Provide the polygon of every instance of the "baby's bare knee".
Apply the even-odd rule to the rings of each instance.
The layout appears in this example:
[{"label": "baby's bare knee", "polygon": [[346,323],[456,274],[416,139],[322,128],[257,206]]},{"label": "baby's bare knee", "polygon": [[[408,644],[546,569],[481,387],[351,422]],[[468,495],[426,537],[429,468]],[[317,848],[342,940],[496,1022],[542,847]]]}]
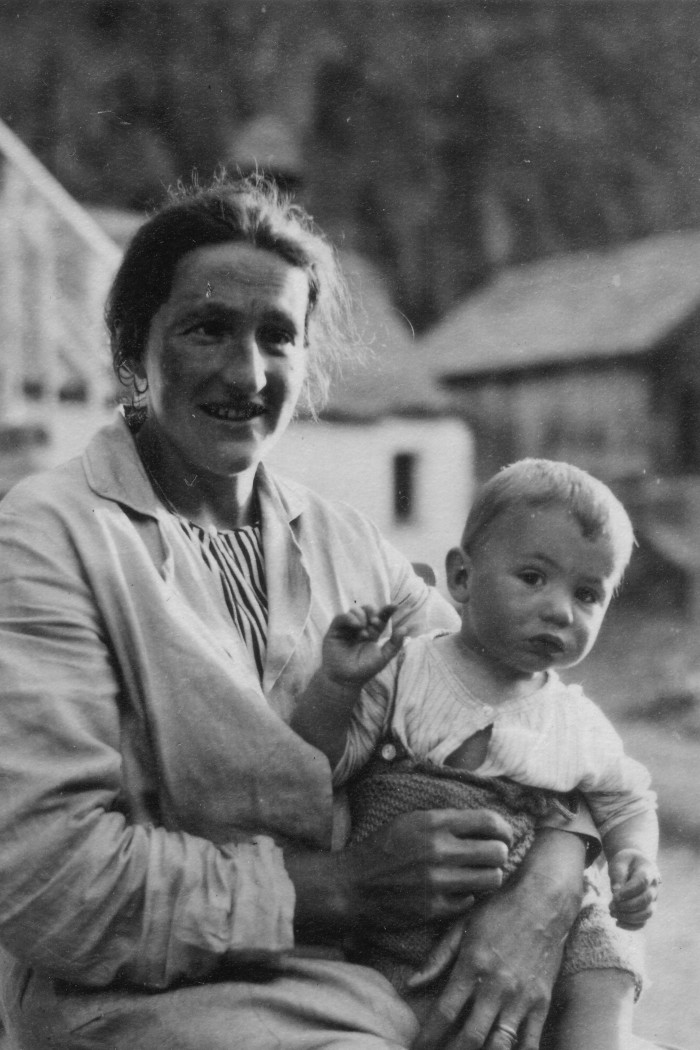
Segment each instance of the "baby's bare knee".
[{"label": "baby's bare knee", "polygon": [[612,1004],[620,1007],[629,1002],[630,1006],[634,1004],[635,990],[635,982],[632,974],[618,969],[610,968],[608,969],[585,970],[567,976],[560,981],[557,987],[557,992],[563,1002],[569,1005],[580,1001],[586,1004]]}]

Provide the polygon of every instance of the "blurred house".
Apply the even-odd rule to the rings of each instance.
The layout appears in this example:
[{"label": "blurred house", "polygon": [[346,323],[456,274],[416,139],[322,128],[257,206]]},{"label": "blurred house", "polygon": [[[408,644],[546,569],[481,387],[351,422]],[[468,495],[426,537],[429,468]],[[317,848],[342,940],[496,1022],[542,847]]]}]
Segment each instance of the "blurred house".
[{"label": "blurred house", "polygon": [[4,123],[0,122],[0,494],[25,473],[79,451],[87,435],[107,417],[109,403],[114,404],[114,388],[102,319],[105,295],[122,253],[95,221],[75,202]]},{"label": "blurred house", "polygon": [[[643,535],[648,580],[665,577],[672,592],[693,605],[700,562],[700,231],[684,231],[650,238],[604,252],[582,252],[503,270],[494,280],[445,317],[420,343],[423,353],[474,432],[476,473],[482,479],[507,463],[526,455],[571,461],[610,482],[632,509],[638,533]],[[655,556],[658,572],[650,572]]]},{"label": "blurred house", "polygon": [[421,348],[475,431],[477,472],[482,478],[515,458],[528,455],[567,459],[610,480],[651,473],[670,474],[700,471],[700,230],[649,238],[605,253],[582,252],[508,269],[450,313],[421,340]]}]

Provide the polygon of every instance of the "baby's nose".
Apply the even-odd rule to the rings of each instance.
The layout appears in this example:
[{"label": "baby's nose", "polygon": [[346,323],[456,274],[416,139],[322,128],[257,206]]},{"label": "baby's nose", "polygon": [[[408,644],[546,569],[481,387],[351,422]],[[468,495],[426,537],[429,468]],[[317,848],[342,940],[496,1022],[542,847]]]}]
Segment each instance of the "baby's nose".
[{"label": "baby's nose", "polygon": [[566,626],[573,622],[573,612],[572,603],[570,597],[563,593],[557,593],[549,596],[542,610],[542,615],[544,619],[559,626]]}]

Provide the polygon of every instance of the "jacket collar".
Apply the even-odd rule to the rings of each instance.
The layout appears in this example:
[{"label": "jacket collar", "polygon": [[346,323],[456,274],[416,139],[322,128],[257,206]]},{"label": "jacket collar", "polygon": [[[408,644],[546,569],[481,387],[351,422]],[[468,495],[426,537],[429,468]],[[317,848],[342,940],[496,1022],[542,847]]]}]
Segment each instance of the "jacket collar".
[{"label": "jacket collar", "polygon": [[[89,443],[83,455],[83,463],[89,487],[100,497],[119,503],[142,515],[156,519],[162,514],[163,508],[154,491],[121,408],[112,423],[99,430]],[[302,487],[273,475],[261,463],[256,479],[261,503],[271,502],[284,519],[291,522],[301,514],[308,502],[306,490]]]}]

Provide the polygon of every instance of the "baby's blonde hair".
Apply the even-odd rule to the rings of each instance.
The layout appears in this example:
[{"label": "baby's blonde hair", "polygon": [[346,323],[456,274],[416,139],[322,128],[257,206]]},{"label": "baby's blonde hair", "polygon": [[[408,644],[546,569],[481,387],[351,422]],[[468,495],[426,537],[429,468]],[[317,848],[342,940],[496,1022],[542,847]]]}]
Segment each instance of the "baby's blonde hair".
[{"label": "baby's blonde hair", "polygon": [[619,582],[630,560],[635,541],[632,523],[623,505],[605,484],[585,471],[568,463],[543,459],[527,458],[503,468],[480,488],[471,507],[460,544],[467,553],[472,553],[486,534],[490,526],[504,511],[519,505],[525,507],[555,505],[565,507],[580,527],[584,538],[595,540],[602,536],[609,540],[614,550],[617,578]]}]

